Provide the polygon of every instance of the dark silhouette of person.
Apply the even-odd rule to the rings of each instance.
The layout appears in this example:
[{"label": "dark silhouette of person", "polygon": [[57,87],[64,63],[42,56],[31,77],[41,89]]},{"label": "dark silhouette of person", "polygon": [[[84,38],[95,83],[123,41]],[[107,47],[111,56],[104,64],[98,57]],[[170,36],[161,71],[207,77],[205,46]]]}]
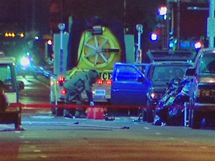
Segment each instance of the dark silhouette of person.
[{"label": "dark silhouette of person", "polygon": [[8,106],[8,102],[5,94],[4,93],[5,87],[4,83],[0,80],[0,112],[4,112]]}]

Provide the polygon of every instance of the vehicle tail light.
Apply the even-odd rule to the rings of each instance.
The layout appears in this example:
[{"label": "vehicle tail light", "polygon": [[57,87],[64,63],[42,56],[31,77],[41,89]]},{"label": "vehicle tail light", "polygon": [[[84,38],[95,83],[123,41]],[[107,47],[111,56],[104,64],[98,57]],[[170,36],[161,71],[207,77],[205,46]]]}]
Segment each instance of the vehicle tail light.
[{"label": "vehicle tail light", "polygon": [[59,85],[59,86],[63,86],[63,85],[65,81],[65,77],[63,76],[59,76],[57,82]]},{"label": "vehicle tail light", "polygon": [[60,91],[60,93],[63,97],[64,96],[67,94],[67,90],[64,88],[63,87]]},{"label": "vehicle tail light", "polygon": [[104,83],[102,79],[99,79],[95,82],[99,85],[102,85]]},{"label": "vehicle tail light", "polygon": [[112,80],[107,80],[106,83],[109,87],[110,86],[112,85]]},{"label": "vehicle tail light", "polygon": [[103,85],[106,84],[107,86],[111,86],[112,84],[112,80],[107,80],[105,81],[101,79],[99,79],[95,82],[99,85]]}]

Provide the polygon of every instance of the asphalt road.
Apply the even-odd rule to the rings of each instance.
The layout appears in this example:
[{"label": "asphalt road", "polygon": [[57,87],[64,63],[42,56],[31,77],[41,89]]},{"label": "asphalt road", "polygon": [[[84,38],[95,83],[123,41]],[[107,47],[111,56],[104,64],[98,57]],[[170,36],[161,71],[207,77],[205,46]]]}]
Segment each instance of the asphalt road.
[{"label": "asphalt road", "polygon": [[28,76],[24,77],[18,76],[18,78],[16,79],[23,81],[24,85],[25,85],[24,90],[21,90],[20,93],[20,102],[25,104],[32,103],[48,103],[49,101],[49,80],[41,76],[37,76],[37,78],[35,78],[32,76]]},{"label": "asphalt road", "polygon": [[[188,127],[175,127],[166,126],[162,127],[153,125],[145,122],[135,122],[137,118],[127,117],[118,117],[113,121],[82,119],[73,119],[61,117],[56,117],[52,116],[49,109],[24,109],[22,113],[22,124],[25,131],[14,131],[14,125],[0,125],[0,161],[73,161],[215,161],[215,133],[214,129],[204,129],[194,130]],[[44,103],[48,102],[49,92],[47,83],[32,77],[26,77],[24,80],[25,86],[25,90],[21,91],[21,103]]]},{"label": "asphalt road", "polygon": [[50,114],[49,110],[41,110],[34,111],[23,111],[22,118],[22,123],[25,130],[23,131],[13,131],[13,125],[0,125],[0,161],[25,161],[29,160],[38,161],[61,161],[65,160],[74,161],[215,161],[215,155],[214,150],[215,148],[215,133],[213,129],[206,129],[194,130],[188,127],[174,127],[164,126],[166,127],[155,126],[145,122],[135,122],[136,118],[126,117],[118,117],[113,121],[82,119],[73,119],[61,117],[55,117]]}]

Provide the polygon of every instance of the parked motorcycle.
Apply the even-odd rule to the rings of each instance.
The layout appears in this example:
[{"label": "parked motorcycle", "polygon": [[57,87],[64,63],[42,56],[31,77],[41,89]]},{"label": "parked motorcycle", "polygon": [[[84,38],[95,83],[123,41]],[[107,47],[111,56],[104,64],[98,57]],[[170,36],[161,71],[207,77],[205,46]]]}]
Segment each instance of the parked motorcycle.
[{"label": "parked motorcycle", "polygon": [[154,124],[155,125],[159,125],[163,126],[164,125],[179,125],[177,126],[183,125],[184,109],[184,103],[189,101],[189,85],[190,80],[189,79],[185,79],[181,80],[177,78],[172,80],[169,83],[165,93],[161,99],[159,101],[155,111]]}]

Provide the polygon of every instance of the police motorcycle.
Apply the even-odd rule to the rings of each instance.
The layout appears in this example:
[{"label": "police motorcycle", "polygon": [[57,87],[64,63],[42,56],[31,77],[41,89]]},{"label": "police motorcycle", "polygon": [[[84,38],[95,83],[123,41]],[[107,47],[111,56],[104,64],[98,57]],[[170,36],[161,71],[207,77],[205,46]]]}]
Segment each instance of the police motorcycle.
[{"label": "police motorcycle", "polygon": [[188,79],[184,79],[182,80],[178,78],[174,78],[176,79],[172,79],[168,84],[168,86],[165,93],[161,99],[159,101],[155,111],[155,115],[153,123],[155,125],[163,126],[168,125],[172,125],[179,126],[183,125],[184,109],[184,103],[189,101],[189,86],[190,80]]}]

